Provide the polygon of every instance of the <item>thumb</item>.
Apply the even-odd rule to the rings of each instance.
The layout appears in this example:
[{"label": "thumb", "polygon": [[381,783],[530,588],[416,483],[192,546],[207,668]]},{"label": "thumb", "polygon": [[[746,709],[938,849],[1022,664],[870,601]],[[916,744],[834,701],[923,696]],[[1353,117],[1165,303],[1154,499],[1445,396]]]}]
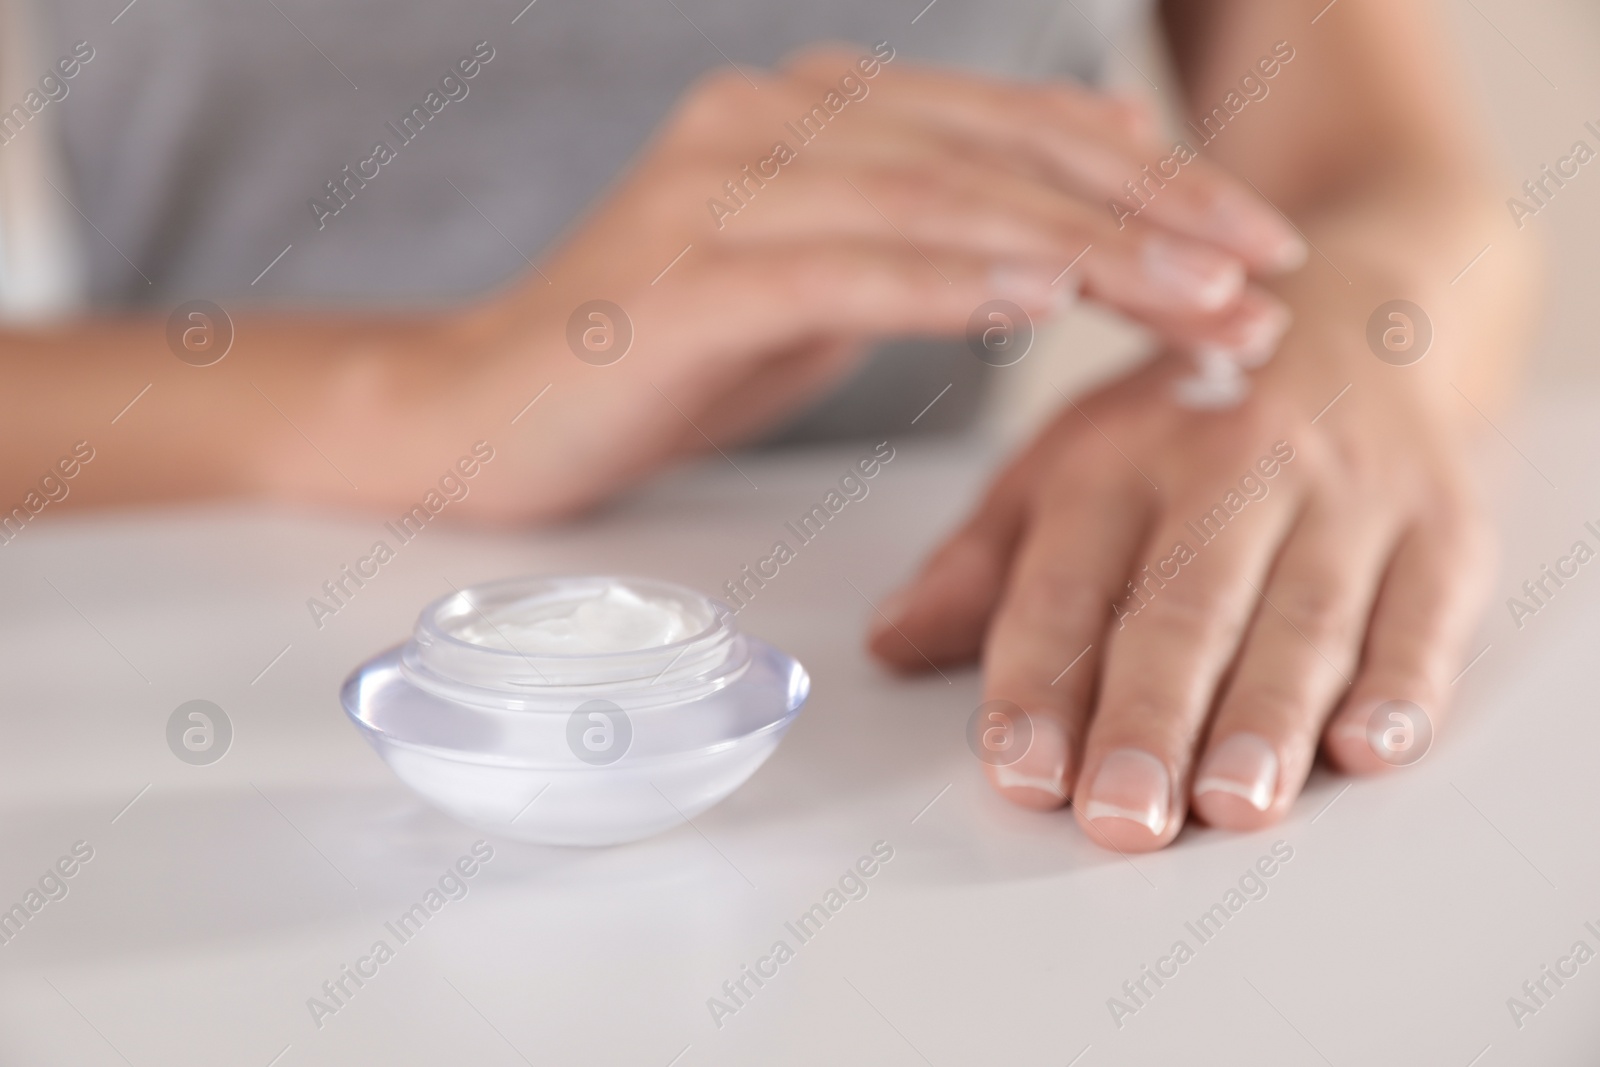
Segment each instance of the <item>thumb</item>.
[{"label": "thumb", "polygon": [[1063,428],[1058,419],[1007,465],[968,519],[929,556],[914,579],[888,598],[867,639],[870,652],[885,665],[900,671],[920,671],[936,665],[970,662],[978,658],[986,631],[1004,590],[1011,563],[1029,516],[1033,495],[1055,453]]}]

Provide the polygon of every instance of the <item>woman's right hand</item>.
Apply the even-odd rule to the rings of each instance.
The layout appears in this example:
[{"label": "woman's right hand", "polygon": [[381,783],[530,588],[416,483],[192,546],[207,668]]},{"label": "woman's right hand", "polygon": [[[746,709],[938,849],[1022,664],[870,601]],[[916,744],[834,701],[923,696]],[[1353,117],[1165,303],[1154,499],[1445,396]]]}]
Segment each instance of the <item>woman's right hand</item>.
[{"label": "woman's right hand", "polygon": [[[750,435],[806,402],[844,374],[869,341],[893,335],[960,335],[981,303],[1001,297],[1040,317],[1079,293],[1145,324],[1170,344],[1228,350],[1247,363],[1269,355],[1287,322],[1282,305],[1247,279],[1297,265],[1305,251],[1294,231],[1258,197],[1199,158],[1186,163],[1134,218],[1117,219],[1107,205],[1142,168],[1168,155],[1139,107],[1062,84],[1009,83],[913,66],[882,45],[874,55],[835,47],[807,51],[775,73],[715,71],[690,90],[633,167],[537,272],[457,321],[444,344],[460,357],[432,361],[411,388],[418,411],[406,440],[380,443],[396,473],[410,467],[395,451],[438,455],[501,426],[547,383],[550,394],[503,436],[501,475],[473,497],[480,514],[517,520],[565,513],[590,504],[684,453]],[[406,479],[393,478],[397,501],[413,491]]]}]

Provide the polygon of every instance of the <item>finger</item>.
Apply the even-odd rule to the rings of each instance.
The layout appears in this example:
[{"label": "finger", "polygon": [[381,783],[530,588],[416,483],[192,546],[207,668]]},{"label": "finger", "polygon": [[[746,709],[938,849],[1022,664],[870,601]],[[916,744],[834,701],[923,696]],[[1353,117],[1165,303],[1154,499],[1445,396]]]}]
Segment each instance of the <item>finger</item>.
[{"label": "finger", "polygon": [[1245,287],[1246,271],[1237,257],[1138,220],[1120,229],[1099,207],[1063,194],[1036,179],[999,171],[953,157],[936,166],[899,164],[852,169],[800,168],[786,181],[758,190],[720,232],[719,240],[741,247],[760,242],[838,238],[906,241],[931,256],[947,249],[967,254],[1024,256],[1057,263],[1056,278],[1070,266],[1085,295],[1142,321],[1188,323],[1182,340],[1211,337],[1205,326],[1225,312],[1258,317],[1264,293],[1243,309],[1234,308]]},{"label": "finger", "polygon": [[[1162,145],[1133,133],[1121,108],[1071,85],[1015,83],[903,65],[885,70],[876,87],[888,109],[958,133],[987,152],[1010,158],[1022,152],[1050,171],[1060,181],[1099,204],[1116,197],[1134,214],[1148,213],[1153,222],[1236,253],[1257,270],[1292,270],[1307,258],[1304,242],[1287,222],[1255,193],[1192,150]],[[791,69],[820,89],[836,80],[839,57],[819,56]]]},{"label": "finger", "polygon": [[1324,499],[1311,503],[1290,535],[1262,592],[1262,600],[1211,728],[1192,788],[1194,810],[1209,824],[1235,830],[1255,829],[1279,820],[1297,795],[1313,761],[1322,727],[1334,705],[1346,693],[1357,668],[1360,646],[1385,563],[1394,546],[1395,519],[1335,505]]},{"label": "finger", "polygon": [[908,585],[885,600],[868,637],[869,650],[879,661],[896,670],[909,673],[977,659],[983,636],[1004,588],[1007,569],[1021,531],[1024,512],[1023,501],[992,492],[970,518],[936,550]]},{"label": "finger", "polygon": [[1137,145],[1158,145],[1161,131],[1159,114],[1155,101],[1146,95],[1125,90],[1110,90],[1101,95],[1100,99],[1124,125]]},{"label": "finger", "polygon": [[[977,308],[993,299],[1016,303],[1024,315],[1042,318],[1053,311],[1060,291],[1050,287],[1053,268],[1016,260],[945,254],[935,264],[901,239],[891,243],[832,241],[735,250],[690,249],[657,283],[618,294],[619,303],[600,311],[586,305],[596,294],[563,290],[542,296],[536,328],[547,333],[541,344],[581,355],[563,370],[574,387],[574,403],[562,407],[550,432],[571,446],[565,454],[583,459],[561,470],[582,470],[586,476],[562,481],[560,495],[570,508],[588,505],[594,486],[630,484],[658,464],[660,453],[675,454],[688,438],[685,424],[704,442],[715,442],[694,425],[694,412],[705,410],[773,359],[821,336],[842,344],[909,335],[960,336]],[[580,353],[595,332],[603,332],[603,345],[591,360]],[[625,438],[606,430],[624,419],[632,430]]]},{"label": "finger", "polygon": [[822,334],[845,341],[904,335],[960,335],[976,307],[999,296],[1017,303],[1025,313],[1041,318],[1053,311],[1061,291],[1052,287],[1051,266],[1013,258],[942,253],[935,262],[901,239],[887,242],[828,241],[742,249],[685,260],[661,285],[645,288],[631,307],[639,345],[654,363],[654,372],[674,377],[697,406],[708,402],[746,374],[751,364]]},{"label": "finger", "polygon": [[1024,711],[1032,735],[1022,757],[1009,764],[985,764],[989,779],[1009,800],[1041,810],[1062,806],[1071,795],[1110,606],[1147,523],[1153,498],[1144,486],[1107,463],[1082,463],[1056,470],[1048,482],[1030,522],[984,644],[984,701],[1007,700]]},{"label": "finger", "polygon": [[1362,665],[1351,691],[1329,724],[1324,739],[1331,762],[1346,773],[1370,773],[1414,762],[1422,757],[1449,710],[1452,679],[1461,668],[1493,575],[1493,545],[1480,517],[1464,510],[1445,508],[1408,532],[1389,566],[1366,639]]},{"label": "finger", "polygon": [[1274,355],[1291,322],[1290,309],[1279,297],[1253,284],[1245,287],[1234,304],[1220,312],[1199,317],[1157,312],[1143,323],[1170,347],[1193,352],[1209,358],[1220,358],[1238,367],[1253,368],[1263,365]]},{"label": "finger", "polygon": [[[912,110],[905,105],[928,105],[922,111],[938,119],[952,112],[963,116],[974,113],[990,115],[1040,99],[1049,101],[1052,121],[1065,121],[1110,137],[1120,137],[1147,147],[1156,145],[1147,105],[1127,95],[1102,93],[1065,80],[1029,82],[891,59],[870,80],[866,92],[892,100],[898,113]],[[808,99],[817,91],[835,88],[841,74],[860,57],[850,45],[824,44],[799,51],[781,65],[782,74],[808,88]]]},{"label": "finger", "polygon": [[1081,430],[1081,418],[1074,413],[1049,425],[1005,468],[964,523],[932,553],[912,580],[882,603],[880,616],[869,635],[869,649],[881,662],[897,670],[910,672],[977,659],[992,615],[1001,597],[1033,495],[1071,434],[1069,423]]},{"label": "finger", "polygon": [[[1215,496],[1186,496],[1177,502],[1146,547],[1130,586],[1131,594],[1108,644],[1104,683],[1087,744],[1084,773],[1079,779],[1074,804],[1079,822],[1095,838],[1123,851],[1158,848],[1173,839],[1182,824],[1187,778],[1193,752],[1219,684],[1259,603],[1258,590],[1299,504],[1293,483],[1281,483],[1268,496],[1251,501],[1237,484],[1218,480]],[[1244,474],[1255,474],[1248,460],[1241,463]]]}]

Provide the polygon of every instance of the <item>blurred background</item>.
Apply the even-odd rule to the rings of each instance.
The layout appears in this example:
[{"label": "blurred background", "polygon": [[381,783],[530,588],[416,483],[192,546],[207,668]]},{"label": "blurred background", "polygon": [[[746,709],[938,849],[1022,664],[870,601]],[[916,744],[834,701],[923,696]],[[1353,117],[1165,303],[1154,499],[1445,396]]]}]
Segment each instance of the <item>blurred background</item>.
[{"label": "blurred background", "polygon": [[[574,1062],[598,1033],[642,1063],[846,1062],[810,1052],[851,1037],[871,1063],[914,1062],[837,975],[893,977],[895,1024],[946,1042],[940,1062],[1066,1063],[1106,1026],[1103,999],[1184,918],[1197,914],[1264,849],[1253,838],[1196,833],[1192,847],[1130,861],[1092,846],[1065,819],[1046,825],[992,797],[960,740],[977,679],[892,681],[868,665],[811,582],[796,580],[763,595],[751,623],[826,678],[809,725],[701,837],[684,831],[625,854],[506,856],[431,943],[420,944],[342,1026],[315,1037],[302,1003],[412,890],[462,853],[460,829],[412,803],[338,714],[332,694],[349,667],[402,633],[420,603],[454,582],[617,559],[630,570],[719,579],[732,571],[730,548],[766,543],[770,514],[728,506],[744,484],[713,462],[625,501],[615,520],[514,536],[440,530],[326,633],[308,631],[301,599],[371,531],[368,520],[201,507],[68,519],[16,546],[0,633],[7,649],[6,753],[0,764],[0,887],[11,900],[79,833],[104,851],[53,926],[8,949],[0,975],[0,1063],[519,1063],[485,1024],[489,1016],[542,1062]],[[1600,599],[1582,586],[1521,639],[1499,611],[1485,631],[1497,646],[1464,684],[1463,725],[1447,750],[1412,776],[1350,789],[1320,774],[1288,831],[1307,846],[1282,894],[1206,959],[1212,975],[1162,1002],[1171,1026],[1147,1026],[1081,1063],[1183,1063],[1162,1034],[1198,1039],[1218,1062],[1319,1063],[1237,980],[1236,970],[1296,993],[1282,1013],[1349,1044],[1339,1063],[1595,1063],[1594,981],[1576,987],[1515,1046],[1500,1000],[1573,937],[1600,877],[1592,836],[1597,722],[1590,654],[1600,630]],[[1600,3],[1591,0],[1441,0],[1509,197],[1600,121]],[[1587,481],[1600,382],[1589,312],[1600,285],[1600,159],[1518,231],[1508,211],[1487,257],[1534,239],[1546,248],[1545,314],[1530,345],[1527,411],[1575,415],[1547,433],[1500,424],[1564,486]],[[707,1041],[701,1000],[873,838],[849,820],[888,818],[905,850],[870,922],[839,930],[761,1010],[787,1013]],[[1072,389],[1113,374],[1146,347],[1136,330],[1081,307],[1054,323],[1023,362],[993,373],[980,425],[998,440],[1022,439]],[[912,449],[873,491],[881,515],[807,551],[812,573],[848,573],[877,589],[858,561],[910,560],[957,516],[980,462],[952,485],[955,446],[919,467]],[[1524,471],[1499,502],[1508,537],[1505,591],[1566,542],[1568,498]],[[171,758],[161,728],[178,702],[201,696],[220,700],[237,719],[239,746],[208,775]],[[1113,87],[1135,92],[1176,83],[1149,31],[1110,59]],[[774,515],[814,500],[817,468],[767,455],[761,481]],[[765,897],[751,894],[714,848],[760,860]],[[441,983],[444,973],[483,1001],[481,1017]],[[626,956],[633,963],[602,976],[599,963]],[[639,1013],[620,1026],[611,1011],[620,1002]]]}]

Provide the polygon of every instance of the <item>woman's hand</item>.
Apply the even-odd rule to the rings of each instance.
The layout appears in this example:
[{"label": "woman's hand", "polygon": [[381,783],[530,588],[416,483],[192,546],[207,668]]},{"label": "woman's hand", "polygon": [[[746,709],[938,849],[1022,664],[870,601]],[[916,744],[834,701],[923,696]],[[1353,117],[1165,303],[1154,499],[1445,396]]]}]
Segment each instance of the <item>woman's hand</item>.
[{"label": "woman's hand", "polygon": [[970,520],[934,554],[870,640],[877,657],[908,671],[983,655],[985,700],[1010,700],[1028,715],[1032,744],[1014,764],[987,767],[994,785],[1018,804],[1044,809],[1070,802],[1092,838],[1122,850],[1157,849],[1174,839],[1191,808],[1212,825],[1249,830],[1280,820],[1302,788],[1320,739],[1335,766],[1352,773],[1375,771],[1409,758],[1383,746],[1393,719],[1371,729],[1375,708],[1408,700],[1437,728],[1492,572],[1490,540],[1465,464],[1464,405],[1437,372],[1382,364],[1364,347],[1360,299],[1341,300],[1304,332],[1297,328],[1239,408],[1223,411],[1185,411],[1170,402],[1181,361],[1164,358],[1068,407],[1001,476]]},{"label": "woman's hand", "polygon": [[[379,485],[383,468],[408,470],[477,436],[462,413],[485,425],[501,424],[547,383],[553,389],[508,438],[496,480],[475,493],[466,510],[516,520],[562,513],[590,504],[681,454],[747,437],[813,397],[842,375],[871,340],[897,334],[961,335],[978,305],[1001,296],[1042,318],[1077,291],[1140,321],[1173,344],[1228,350],[1247,363],[1270,353],[1287,322],[1282,303],[1248,279],[1299,263],[1303,242],[1255,193],[1198,159],[1185,165],[1183,178],[1122,226],[1105,206],[1127,175],[1165,154],[1138,107],[1062,85],[1023,85],[917,68],[882,45],[875,53],[834,48],[806,52],[779,72],[715,72],[689,93],[634,167],[536,275],[463,318],[458,360],[428,362],[412,388],[417,413],[406,441],[383,441],[364,485]],[[400,500],[415,487],[391,478]],[[362,447],[353,432],[340,447]]]},{"label": "woman's hand", "polygon": [[1252,191],[1199,159],[1183,164],[1183,177],[1122,226],[1105,204],[1125,179],[1168,156],[1140,108],[1063,85],[1017,84],[917,68],[885,47],[807,51],[777,72],[718,70],[690,89],[634,163],[552,254],[503,291],[461,309],[423,309],[414,314],[239,314],[227,358],[198,372],[153,317],[110,318],[0,333],[0,371],[15,402],[0,405],[0,482],[21,494],[53,456],[60,427],[108,417],[152,386],[141,417],[121,421],[111,476],[73,492],[73,503],[250,492],[388,512],[409,507],[475,442],[486,441],[497,458],[453,514],[514,522],[558,516],[594,503],[684,454],[745,439],[824,391],[878,338],[912,334],[960,336],[982,303],[1001,297],[1040,317],[1079,291],[1144,323],[1174,345],[1229,351],[1246,363],[1271,350],[1286,321],[1282,303],[1249,280],[1298,261],[1300,240]]}]

